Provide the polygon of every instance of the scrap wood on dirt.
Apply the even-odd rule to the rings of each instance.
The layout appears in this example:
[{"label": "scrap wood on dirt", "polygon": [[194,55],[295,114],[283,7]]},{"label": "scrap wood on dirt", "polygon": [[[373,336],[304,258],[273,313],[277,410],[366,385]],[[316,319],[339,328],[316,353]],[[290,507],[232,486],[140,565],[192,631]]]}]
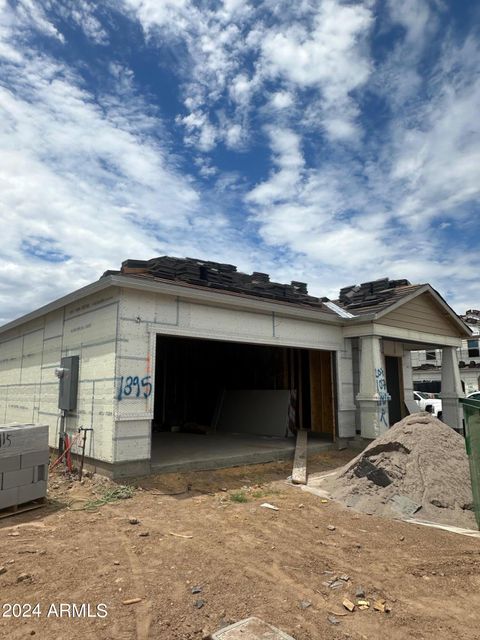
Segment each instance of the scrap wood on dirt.
[{"label": "scrap wood on dirt", "polygon": [[428,412],[420,412],[406,417],[368,445],[362,453],[333,474],[317,475],[309,479],[308,488],[325,494],[353,509],[367,514],[395,518],[420,518],[428,521],[467,528],[476,528],[468,460],[463,437]]}]

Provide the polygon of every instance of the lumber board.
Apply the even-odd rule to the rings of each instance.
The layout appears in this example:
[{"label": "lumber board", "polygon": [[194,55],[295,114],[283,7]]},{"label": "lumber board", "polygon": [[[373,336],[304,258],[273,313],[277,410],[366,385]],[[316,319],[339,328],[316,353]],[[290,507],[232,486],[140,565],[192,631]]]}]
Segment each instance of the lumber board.
[{"label": "lumber board", "polygon": [[41,498],[20,505],[16,505],[0,510],[0,519],[2,519],[13,516],[21,514],[25,512],[43,507],[47,504],[46,498]]},{"label": "lumber board", "polygon": [[297,436],[292,475],[292,482],[295,484],[306,484],[307,480],[307,444],[308,432],[305,430],[300,430],[297,432]]}]

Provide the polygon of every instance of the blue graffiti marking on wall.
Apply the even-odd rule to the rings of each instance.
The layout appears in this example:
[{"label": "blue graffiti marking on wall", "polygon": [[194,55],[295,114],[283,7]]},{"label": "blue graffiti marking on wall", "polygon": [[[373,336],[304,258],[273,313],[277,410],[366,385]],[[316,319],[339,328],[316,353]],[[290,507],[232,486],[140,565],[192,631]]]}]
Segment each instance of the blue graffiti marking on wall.
[{"label": "blue graffiti marking on wall", "polygon": [[382,423],[387,427],[389,426],[386,419],[388,404],[389,397],[388,396],[383,368],[376,368],[375,370],[376,384],[378,397],[377,404],[379,407],[379,422]]},{"label": "blue graffiti marking on wall", "polygon": [[152,392],[151,376],[148,375],[140,379],[138,376],[121,376],[117,398],[119,401],[127,398],[131,399],[140,398],[138,397],[148,398]]}]

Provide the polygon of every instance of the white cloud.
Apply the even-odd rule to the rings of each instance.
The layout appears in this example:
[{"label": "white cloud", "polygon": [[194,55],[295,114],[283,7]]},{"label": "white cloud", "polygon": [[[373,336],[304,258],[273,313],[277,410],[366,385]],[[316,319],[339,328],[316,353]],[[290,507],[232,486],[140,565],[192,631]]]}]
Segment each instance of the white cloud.
[{"label": "white cloud", "polygon": [[247,104],[251,98],[252,90],[252,84],[247,75],[243,73],[240,73],[234,78],[231,86],[229,90],[230,95],[234,101],[241,105]]},{"label": "white cloud", "polygon": [[286,109],[290,107],[294,104],[294,99],[291,93],[287,91],[276,91],[272,96],[270,100],[270,105],[275,109]]},{"label": "white cloud", "polygon": [[[291,138],[289,144],[281,144],[282,132],[274,130],[270,140],[272,162],[276,167],[268,179],[254,187],[247,197],[261,236],[268,245],[287,248],[305,256],[334,282],[345,284],[385,276],[406,277],[415,282],[430,281],[462,310],[462,305],[478,305],[478,277],[469,243],[477,238],[473,212],[480,197],[480,124],[476,115],[480,101],[480,83],[474,69],[480,62],[478,44],[469,39],[460,46],[445,41],[442,53],[429,78],[429,99],[417,103],[411,111],[393,96],[391,101],[393,116],[379,137],[370,141],[370,146],[362,150],[363,157],[361,162],[353,155],[332,147],[329,156],[316,166],[299,160],[302,143],[311,142],[311,133]],[[457,246],[445,237],[445,229],[461,242]],[[332,295],[329,279],[323,292]]]},{"label": "white cloud", "polygon": [[190,0],[162,0],[162,2],[157,2],[153,0],[127,0],[125,4],[135,11],[144,28],[148,31],[153,27],[162,26],[170,26],[176,29],[181,29],[186,26],[189,12],[192,8]]},{"label": "white cloud", "polygon": [[[377,14],[373,1],[303,0],[225,1],[207,4],[184,0],[127,0],[109,5],[142,24],[148,49],[170,50],[178,62],[179,88],[184,107],[176,117],[177,129],[170,136],[156,109],[138,95],[137,79],[122,57],[110,60],[110,81],[93,96],[77,71],[32,48],[30,34],[41,33],[57,47],[69,46],[52,16],[59,14],[99,46],[109,43],[110,25],[101,6],[84,1],[66,3],[22,1],[13,6],[0,0],[0,61],[3,81],[0,91],[0,181],[3,227],[0,301],[5,314],[13,315],[87,282],[128,257],[150,257],[156,254],[192,255],[236,263],[243,269],[270,271],[277,279],[307,279],[314,293],[333,296],[342,285],[383,276],[429,281],[450,299],[464,306],[478,306],[478,269],[469,246],[477,230],[470,218],[480,195],[479,52],[478,39],[453,40],[447,32],[440,47],[438,8],[424,0],[388,1],[385,23],[375,25],[385,42],[395,28],[396,43],[374,60],[370,46]],[[250,152],[247,160],[262,169],[254,184],[248,182],[256,166],[243,173],[215,165],[224,148],[241,163],[245,158],[232,152]],[[181,165],[182,153],[210,187],[202,191]],[[22,301],[14,294],[22,281],[32,285]],[[180,128],[186,148],[173,148],[172,140]],[[429,55],[433,37],[438,49],[434,63]],[[459,246],[449,243],[446,234],[459,238]],[[457,233],[465,228],[465,242]]]},{"label": "white cloud", "polygon": [[242,141],[242,127],[238,124],[235,124],[228,126],[228,127],[225,133],[225,140],[228,147],[232,149],[235,149],[239,147]]},{"label": "white cloud", "polygon": [[358,39],[365,36],[372,23],[372,16],[369,10],[361,5],[342,5],[334,0],[324,0],[319,6],[319,10],[314,19],[313,28],[308,29],[299,25],[294,25],[285,30],[269,30],[262,44],[262,52],[267,65],[267,73],[284,77],[301,86],[318,86],[332,99],[343,98],[347,93],[366,81],[370,72],[368,57],[363,55],[358,43]]},{"label": "white cloud", "polygon": [[184,125],[187,132],[185,139],[186,143],[195,146],[201,151],[206,152],[210,151],[214,148],[218,134],[215,128],[210,122],[208,116],[200,111],[193,111],[184,117],[177,117],[177,123]]},{"label": "white cloud", "polygon": [[352,104],[351,92],[366,83],[371,71],[371,66],[365,42],[373,21],[373,17],[369,9],[361,4],[345,5],[333,0],[323,0],[313,20],[313,26],[309,28],[296,24],[285,29],[270,29],[262,40],[261,51],[262,58],[261,73],[288,81],[301,88],[313,87],[320,91],[321,98],[317,103],[319,110],[317,117],[322,123],[331,139],[340,139],[352,137],[356,132],[355,120],[357,113]]},{"label": "white cloud", "polygon": [[89,39],[99,45],[108,45],[109,39],[106,30],[99,19],[96,15],[98,8],[95,3],[92,3],[87,0],[74,0],[60,5],[54,0],[48,0],[49,7],[58,11],[63,18],[74,23],[78,27],[82,30]]},{"label": "white cloud", "polygon": [[424,48],[428,34],[432,32],[437,26],[437,21],[426,0],[403,0],[401,3],[394,0],[388,0],[387,5],[392,22],[401,25],[405,30],[405,35],[404,44],[407,45],[404,49],[404,53],[411,55],[417,55]]},{"label": "white cloud", "polygon": [[300,146],[300,137],[292,131],[270,127],[268,131],[274,162],[277,168],[272,174],[268,180],[256,186],[248,195],[247,200],[257,205],[270,205],[283,200],[291,200],[295,198],[296,188],[301,178],[301,173],[304,166],[304,161]]},{"label": "white cloud", "polygon": [[[95,279],[107,268],[116,268],[127,256],[148,258],[158,254],[160,245],[170,253],[180,251],[188,244],[191,254],[218,242],[217,233],[225,233],[225,219],[212,204],[205,209],[191,180],[183,176],[168,158],[169,146],[162,139],[163,124],[129,88],[131,76],[126,69],[112,66],[112,82],[119,78],[119,94],[93,97],[84,87],[80,77],[60,63],[23,47],[20,58],[3,61],[2,75],[8,88],[0,86],[0,190],[2,194],[0,212],[4,229],[1,242],[0,295],[2,321]],[[18,42],[14,25],[2,21],[4,42]],[[12,292],[25,289],[24,282],[29,282],[28,292],[20,298]]]},{"label": "white cloud", "polygon": [[43,33],[43,34],[57,39],[63,43],[65,42],[65,38],[47,18],[40,4],[32,0],[20,0],[16,6],[15,19],[17,29],[34,29]]},{"label": "white cloud", "polygon": [[[391,179],[401,183],[404,197],[397,210],[397,214],[407,219],[409,224],[426,227],[435,218],[451,214],[455,217],[462,215],[462,206],[466,203],[477,201],[480,196],[480,125],[477,115],[480,102],[480,81],[473,81],[469,73],[464,77],[457,72],[453,77],[439,76],[437,93],[428,104],[420,109],[417,115],[418,122],[416,126],[399,124],[394,128],[394,160],[392,164]],[[458,59],[459,53],[449,50],[448,55],[453,55]],[[475,59],[480,62],[480,51],[476,50]]]},{"label": "white cloud", "polygon": [[[296,5],[295,9],[266,1],[262,3],[231,2],[202,9],[192,1],[159,3],[154,0],[124,0],[125,4],[137,17],[150,37],[185,43],[191,62],[185,67],[186,109],[215,112],[216,104],[227,96],[231,99],[232,108],[227,114],[223,108],[222,119],[231,119],[231,125],[240,125],[244,129],[243,138],[248,137],[249,117],[253,102],[273,80],[280,80],[288,85],[302,89],[312,88],[317,91],[315,119],[330,138],[344,140],[358,137],[357,109],[350,93],[364,85],[372,71],[366,41],[374,18],[367,3],[345,4],[337,0],[322,0],[315,5],[306,2]],[[271,110],[281,110],[293,104],[292,90],[276,93],[270,103]],[[200,150],[211,150],[201,137],[192,137],[187,114],[181,117],[187,128],[187,139],[190,144],[198,142]],[[212,145],[227,140],[218,130],[215,139],[208,135]],[[278,19],[267,26],[264,13],[272,12]],[[252,75],[245,72],[245,65],[251,65],[254,60]],[[219,127],[210,117],[210,126]]]}]

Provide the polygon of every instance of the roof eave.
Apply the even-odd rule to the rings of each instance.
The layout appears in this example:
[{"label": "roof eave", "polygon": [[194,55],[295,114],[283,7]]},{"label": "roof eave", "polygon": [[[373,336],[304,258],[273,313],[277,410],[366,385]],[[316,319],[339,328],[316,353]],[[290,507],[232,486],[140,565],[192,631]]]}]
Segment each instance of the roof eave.
[{"label": "roof eave", "polygon": [[107,276],[85,286],[55,300],[33,311],[11,321],[0,327],[0,334],[4,333],[21,325],[36,319],[47,314],[57,310],[79,299],[98,292],[115,285],[112,284],[112,276]]},{"label": "roof eave", "polygon": [[350,318],[344,319],[346,325],[357,324],[361,324],[365,323],[370,322],[376,319],[376,314],[374,313],[368,313]]},{"label": "roof eave", "polygon": [[0,335],[19,326],[57,310],[80,299],[111,287],[138,289],[146,291],[161,291],[174,295],[193,298],[199,301],[222,301],[246,308],[261,308],[271,311],[277,311],[285,315],[319,321],[331,324],[342,325],[344,319],[332,313],[326,313],[320,309],[311,309],[298,305],[244,295],[231,295],[228,291],[207,289],[195,289],[190,285],[176,281],[153,281],[118,275],[107,275],[98,280],[57,299],[33,311],[11,321],[0,327]]}]

